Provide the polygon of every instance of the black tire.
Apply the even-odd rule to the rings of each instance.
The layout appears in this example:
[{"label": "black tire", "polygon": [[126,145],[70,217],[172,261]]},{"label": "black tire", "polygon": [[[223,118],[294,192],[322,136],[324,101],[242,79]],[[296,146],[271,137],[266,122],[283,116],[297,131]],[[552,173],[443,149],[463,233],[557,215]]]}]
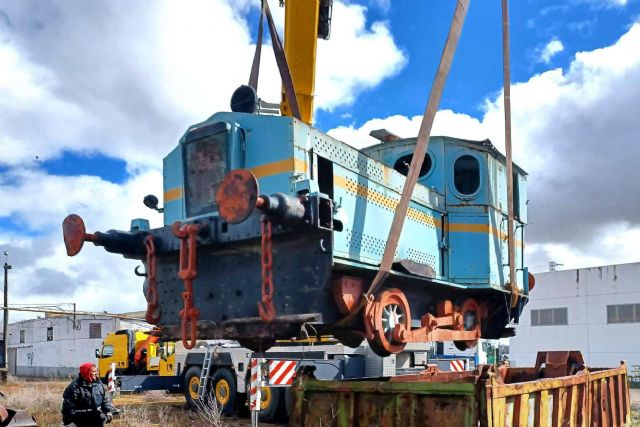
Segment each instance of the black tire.
[{"label": "black tire", "polygon": [[365,338],[364,338],[363,334],[357,332],[351,331],[343,331],[334,333],[334,337],[340,341],[344,345],[351,348],[358,348],[363,342]]},{"label": "black tire", "polygon": [[[259,412],[259,421],[264,422],[283,421],[286,414],[284,414],[285,409],[284,388],[278,387],[263,387],[262,390],[266,390],[268,394],[268,404],[266,404],[264,398],[266,394],[262,394],[261,409]],[[245,397],[247,410],[249,407],[249,402],[250,394],[249,390],[250,386],[250,373],[248,373],[246,377],[246,393]]]},{"label": "black tire", "polygon": [[291,386],[284,389],[285,399],[285,410],[287,419],[283,421],[288,421],[290,418],[292,414],[293,408],[293,389],[294,385]]},{"label": "black tire", "polygon": [[281,406],[283,402],[283,393],[282,395],[283,388],[279,387],[264,387],[265,393],[267,396],[263,396],[263,399],[268,396],[269,397],[261,403],[261,410],[259,414],[259,421],[264,422],[272,422],[280,420],[282,415]]},{"label": "black tire", "polygon": [[223,414],[228,415],[233,415],[235,407],[235,403],[237,392],[237,385],[233,373],[227,368],[220,368],[212,375],[210,382],[211,386],[210,391],[211,395],[215,398],[217,404],[221,406]]},{"label": "black tire", "polygon": [[187,404],[191,409],[196,409],[198,405],[198,387],[200,382],[201,372],[201,368],[197,366],[192,366],[186,371],[184,379],[183,390]]}]

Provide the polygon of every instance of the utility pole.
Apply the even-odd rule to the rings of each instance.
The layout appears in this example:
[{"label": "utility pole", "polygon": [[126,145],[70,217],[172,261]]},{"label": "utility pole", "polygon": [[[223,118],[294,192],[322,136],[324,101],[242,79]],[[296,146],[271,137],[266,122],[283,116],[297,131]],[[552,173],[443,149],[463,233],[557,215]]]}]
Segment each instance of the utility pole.
[{"label": "utility pole", "polygon": [[8,328],[9,321],[8,298],[8,270],[12,268],[12,266],[8,264],[8,258],[9,252],[4,250],[5,261],[4,266],[4,300],[3,305],[4,309],[3,318],[3,349],[4,355],[3,366],[1,372],[2,381],[6,381],[8,376],[8,341],[9,337]]}]

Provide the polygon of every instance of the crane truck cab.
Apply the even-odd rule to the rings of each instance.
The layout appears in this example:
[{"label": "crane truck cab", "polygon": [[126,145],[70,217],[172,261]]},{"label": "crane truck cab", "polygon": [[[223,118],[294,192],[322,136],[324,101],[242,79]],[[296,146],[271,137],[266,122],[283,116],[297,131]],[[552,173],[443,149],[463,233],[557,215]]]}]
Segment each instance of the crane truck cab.
[{"label": "crane truck cab", "polygon": [[98,361],[99,376],[106,379],[112,362],[116,364],[116,375],[151,375],[170,376],[174,375],[175,346],[173,342],[157,343],[157,337],[150,335],[148,331],[136,330],[120,330],[106,335],[101,349],[96,349],[96,357]]}]

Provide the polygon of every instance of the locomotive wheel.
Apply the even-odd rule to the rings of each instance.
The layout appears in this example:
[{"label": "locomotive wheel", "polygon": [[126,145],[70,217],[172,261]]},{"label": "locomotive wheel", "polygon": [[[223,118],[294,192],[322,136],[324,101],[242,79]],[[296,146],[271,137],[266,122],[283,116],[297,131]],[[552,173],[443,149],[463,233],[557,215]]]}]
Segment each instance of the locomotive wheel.
[{"label": "locomotive wheel", "polygon": [[364,340],[363,334],[356,331],[340,331],[333,334],[336,339],[337,339],[344,345],[351,348],[356,348],[360,346]]},{"label": "locomotive wheel", "polygon": [[374,315],[374,326],[373,330],[374,338],[368,342],[372,350],[378,355],[383,357],[393,353],[399,353],[405,348],[406,343],[393,342],[393,333],[397,324],[403,324],[406,330],[410,330],[411,326],[411,318],[409,305],[402,291],[398,289],[390,289],[381,293],[375,300]]},{"label": "locomotive wheel", "polygon": [[[465,331],[477,330],[479,333],[481,329],[481,321],[480,308],[475,299],[470,298],[464,301],[461,311],[463,318],[463,327]],[[454,341],[454,344],[458,350],[463,351],[467,349],[475,347],[478,342],[478,338],[473,340],[461,341]]]}]

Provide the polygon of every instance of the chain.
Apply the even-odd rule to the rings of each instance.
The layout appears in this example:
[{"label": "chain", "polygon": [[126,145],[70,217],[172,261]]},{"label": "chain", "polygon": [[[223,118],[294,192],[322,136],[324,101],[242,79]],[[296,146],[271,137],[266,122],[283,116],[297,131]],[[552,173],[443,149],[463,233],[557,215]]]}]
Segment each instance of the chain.
[{"label": "chain", "polygon": [[145,238],[144,243],[147,252],[146,257],[146,263],[148,287],[146,295],[147,303],[147,309],[145,319],[149,324],[157,324],[160,319],[160,313],[158,310],[158,297],[156,277],[156,256],[153,236],[147,235]]},{"label": "chain", "polygon": [[193,280],[197,277],[196,262],[196,237],[200,227],[198,224],[186,224],[181,227],[179,222],[175,222],[172,227],[172,230],[177,237],[181,239],[179,258],[179,268],[178,275],[184,282],[185,290],[182,295],[184,303],[184,307],[179,314],[181,318],[181,327],[182,343],[186,349],[191,349],[195,347],[197,336],[197,323],[199,315],[199,311],[194,307],[193,298]]},{"label": "chain", "polygon": [[262,220],[261,260],[262,274],[261,300],[258,304],[258,309],[261,319],[266,322],[270,322],[275,318],[276,314],[275,308],[273,304],[273,295],[274,291],[273,276],[273,264],[272,241],[272,224],[266,216]]}]

